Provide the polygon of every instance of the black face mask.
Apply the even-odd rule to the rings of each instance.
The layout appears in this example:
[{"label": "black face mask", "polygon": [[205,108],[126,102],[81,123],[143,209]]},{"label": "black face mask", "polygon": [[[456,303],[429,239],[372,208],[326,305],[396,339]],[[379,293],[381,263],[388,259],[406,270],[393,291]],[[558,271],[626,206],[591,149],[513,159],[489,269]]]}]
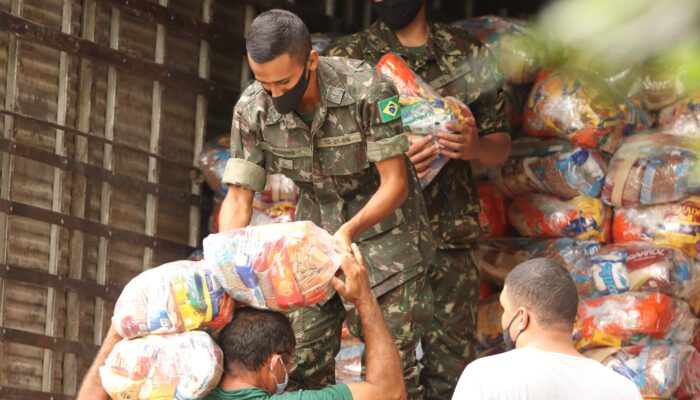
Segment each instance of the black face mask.
[{"label": "black face mask", "polygon": [[278,112],[284,115],[296,109],[303,97],[308,85],[307,70],[306,62],[305,64],[304,71],[296,84],[288,92],[276,97],[272,97],[273,104]]},{"label": "black face mask", "polygon": [[385,23],[387,27],[393,31],[398,30],[406,26],[414,20],[423,5],[423,0],[384,0],[380,2],[372,2],[372,6],[374,11],[381,20]]},{"label": "black face mask", "polygon": [[505,349],[506,351],[510,351],[516,348],[516,343],[518,338],[522,332],[521,330],[516,336],[514,340],[510,334],[510,329],[513,323],[518,316],[517,313],[512,319],[505,330],[504,330],[502,335],[505,343]]}]

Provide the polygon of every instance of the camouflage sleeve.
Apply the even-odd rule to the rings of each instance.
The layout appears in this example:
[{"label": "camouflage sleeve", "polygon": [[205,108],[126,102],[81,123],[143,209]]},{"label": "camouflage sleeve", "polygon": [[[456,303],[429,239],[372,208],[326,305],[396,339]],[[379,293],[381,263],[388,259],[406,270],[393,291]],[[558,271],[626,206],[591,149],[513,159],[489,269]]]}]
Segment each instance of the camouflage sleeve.
[{"label": "camouflage sleeve", "polygon": [[391,158],[405,153],[409,146],[408,139],[404,131],[401,119],[401,112],[397,92],[393,85],[378,74],[374,74],[376,79],[370,79],[367,86],[367,94],[361,100],[360,110],[363,127],[367,142],[367,149],[368,159],[372,162],[376,162]]},{"label": "camouflage sleeve", "polygon": [[506,113],[506,94],[503,88],[503,79],[502,75],[498,69],[497,63],[489,49],[485,46],[480,46],[477,57],[479,61],[479,74],[481,90],[484,90],[479,97],[473,102],[469,106],[474,115],[479,135],[482,136],[497,132],[510,133],[509,119]]},{"label": "camouflage sleeve", "polygon": [[232,124],[231,141],[231,157],[227,162],[222,180],[224,184],[232,184],[253,191],[263,191],[266,181],[266,175],[263,152],[259,146],[259,139],[260,135],[258,130],[252,128],[245,114],[247,108],[239,102],[234,109],[234,115]]}]

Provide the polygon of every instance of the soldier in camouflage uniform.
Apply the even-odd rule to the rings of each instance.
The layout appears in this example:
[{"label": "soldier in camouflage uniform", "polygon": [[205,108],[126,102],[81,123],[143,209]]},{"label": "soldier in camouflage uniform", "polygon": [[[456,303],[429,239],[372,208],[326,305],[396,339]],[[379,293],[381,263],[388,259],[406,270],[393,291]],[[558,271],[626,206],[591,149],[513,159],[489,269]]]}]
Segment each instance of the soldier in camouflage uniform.
[{"label": "soldier in camouflage uniform", "polygon": [[[349,246],[350,240],[358,243],[366,262],[374,294],[377,298],[402,360],[407,388],[411,398],[422,398],[415,350],[431,312],[432,294],[426,278],[426,270],[434,254],[432,235],[419,184],[413,166],[404,154],[409,146],[401,121],[397,93],[392,84],[364,62],[342,58],[320,57],[312,49],[306,28],[296,15],[280,10],[273,10],[260,14],[252,24],[247,44],[248,59],[257,80],[242,93],[234,111],[232,134],[232,157],[227,164],[223,180],[230,188],[219,215],[222,231],[247,225],[250,219],[253,192],[263,190],[267,174],[285,174],[301,188],[295,219],[312,221],[332,233],[341,246]],[[293,388],[320,388],[334,382],[334,358],[340,347],[341,327],[348,311],[337,295],[324,304],[298,310],[290,316],[297,338],[291,381]],[[286,29],[289,44],[269,43],[273,29]],[[263,57],[259,55],[276,48],[283,48],[277,55]],[[289,93],[298,93],[300,98],[285,105]],[[264,38],[261,50],[255,46],[256,38]]]},{"label": "soldier in camouflage uniform", "polygon": [[[380,18],[367,30],[339,39],[326,50],[327,54],[364,60],[374,65],[388,52],[393,52],[405,59],[413,71],[443,96],[454,96],[469,106],[475,118],[476,127],[452,126],[454,130],[461,132],[463,140],[454,135],[441,135],[442,153],[452,158],[423,192],[437,248],[434,261],[427,272],[434,296],[434,315],[421,342],[423,351],[421,382],[426,389],[427,398],[446,399],[451,397],[459,377],[466,365],[475,358],[474,348],[479,290],[479,276],[471,250],[480,235],[478,220],[480,205],[471,176],[471,161],[475,160],[485,165],[498,165],[508,157],[510,146],[509,131],[499,73],[488,50],[476,39],[459,29],[426,20],[425,5],[420,6],[420,1],[383,0],[384,10],[375,5],[375,10]],[[410,154],[420,176],[426,174],[436,148],[425,147],[428,139],[412,145]],[[398,37],[402,34],[405,41],[424,44],[413,47],[403,46]],[[411,16],[390,7],[399,7],[403,10],[418,9],[417,13]],[[426,37],[420,40],[420,35],[411,32],[426,32]],[[402,18],[409,21],[409,25],[400,26]]]}]

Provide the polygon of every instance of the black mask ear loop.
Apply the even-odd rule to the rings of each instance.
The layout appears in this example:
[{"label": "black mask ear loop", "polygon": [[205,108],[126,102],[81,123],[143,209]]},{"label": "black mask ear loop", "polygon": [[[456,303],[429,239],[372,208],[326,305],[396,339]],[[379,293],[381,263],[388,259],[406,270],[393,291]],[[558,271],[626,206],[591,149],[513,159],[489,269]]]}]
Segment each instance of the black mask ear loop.
[{"label": "black mask ear loop", "polygon": [[515,320],[518,316],[518,314],[516,314],[511,320],[507,327],[504,331],[503,336],[505,343],[506,347],[506,351],[509,351],[516,348],[517,340],[522,333],[524,331],[520,330],[514,339],[513,339],[510,334],[510,329]]}]

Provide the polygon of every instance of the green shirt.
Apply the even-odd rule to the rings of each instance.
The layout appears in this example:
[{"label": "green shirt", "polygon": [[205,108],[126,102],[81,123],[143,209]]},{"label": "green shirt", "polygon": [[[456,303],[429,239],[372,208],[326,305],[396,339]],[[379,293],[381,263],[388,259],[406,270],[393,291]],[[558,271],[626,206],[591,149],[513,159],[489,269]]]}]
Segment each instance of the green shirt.
[{"label": "green shirt", "polygon": [[278,395],[271,395],[267,392],[257,388],[253,388],[233,390],[225,390],[218,387],[205,398],[205,400],[301,400],[352,400],[353,398],[349,389],[346,384],[337,384],[318,390],[303,390],[292,392],[288,392]]}]

